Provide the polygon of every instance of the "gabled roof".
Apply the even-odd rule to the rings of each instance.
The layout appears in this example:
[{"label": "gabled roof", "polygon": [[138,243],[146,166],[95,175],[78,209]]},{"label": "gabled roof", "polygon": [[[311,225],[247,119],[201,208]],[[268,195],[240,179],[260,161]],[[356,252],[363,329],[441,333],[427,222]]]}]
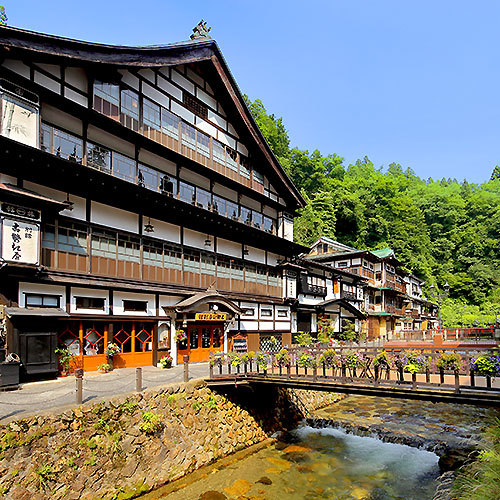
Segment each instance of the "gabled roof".
[{"label": "gabled roof", "polygon": [[11,58],[17,56],[21,59],[27,55],[36,56],[41,61],[57,63],[63,58],[66,65],[81,64],[85,66],[110,65],[116,68],[158,68],[164,66],[172,66],[206,61],[219,79],[220,87],[225,90],[228,99],[235,109],[236,114],[249,133],[250,137],[272,168],[272,181],[280,183],[287,191],[290,197],[299,208],[305,206],[305,201],[274,155],[246,105],[241,92],[215,40],[211,39],[199,39],[162,45],[144,46],[126,46],[95,43],[61,37],[0,25],[0,48],[3,56]]}]

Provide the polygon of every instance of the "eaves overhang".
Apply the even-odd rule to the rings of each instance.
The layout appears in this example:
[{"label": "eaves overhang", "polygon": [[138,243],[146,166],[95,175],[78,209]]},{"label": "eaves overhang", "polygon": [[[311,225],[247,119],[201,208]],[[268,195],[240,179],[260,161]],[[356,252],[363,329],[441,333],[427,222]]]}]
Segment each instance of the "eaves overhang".
[{"label": "eaves overhang", "polygon": [[27,53],[35,56],[40,60],[50,62],[60,62],[62,57],[65,64],[73,64],[82,63],[87,66],[92,65],[109,65],[119,68],[133,67],[138,68],[147,68],[177,65],[208,61],[219,76],[226,91],[244,125],[248,128],[249,134],[273,169],[273,175],[287,190],[299,208],[307,205],[305,200],[284,170],[268,144],[250,112],[239,88],[215,40],[192,40],[161,45],[143,46],[129,46],[102,44],[66,38],[12,27],[0,26],[0,52],[5,57],[22,57]]}]

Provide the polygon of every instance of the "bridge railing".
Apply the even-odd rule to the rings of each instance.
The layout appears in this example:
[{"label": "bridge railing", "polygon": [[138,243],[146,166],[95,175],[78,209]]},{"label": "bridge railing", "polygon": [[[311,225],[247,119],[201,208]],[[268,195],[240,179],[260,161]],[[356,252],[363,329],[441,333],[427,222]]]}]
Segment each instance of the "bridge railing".
[{"label": "bridge railing", "polygon": [[[414,390],[419,386],[436,386],[444,388],[452,388],[456,391],[475,388],[500,391],[500,350],[475,347],[468,347],[453,349],[432,348],[424,349],[402,349],[396,348],[384,350],[374,347],[363,346],[351,347],[313,347],[309,348],[295,347],[282,350],[278,353],[261,352],[240,354],[232,353],[218,353],[210,357],[210,378],[231,377],[250,377],[255,375],[290,379],[317,380],[369,383],[376,385],[394,385],[409,384]],[[478,358],[491,360],[493,368],[488,372],[484,367],[491,366],[476,362]]]}]

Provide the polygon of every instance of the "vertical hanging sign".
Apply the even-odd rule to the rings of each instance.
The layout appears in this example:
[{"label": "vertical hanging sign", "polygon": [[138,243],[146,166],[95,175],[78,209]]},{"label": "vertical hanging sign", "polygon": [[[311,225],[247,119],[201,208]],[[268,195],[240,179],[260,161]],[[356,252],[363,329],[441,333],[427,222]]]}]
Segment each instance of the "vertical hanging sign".
[{"label": "vertical hanging sign", "polygon": [[39,265],[40,228],[38,224],[5,218],[1,219],[1,256],[2,260],[15,263],[30,264]]}]

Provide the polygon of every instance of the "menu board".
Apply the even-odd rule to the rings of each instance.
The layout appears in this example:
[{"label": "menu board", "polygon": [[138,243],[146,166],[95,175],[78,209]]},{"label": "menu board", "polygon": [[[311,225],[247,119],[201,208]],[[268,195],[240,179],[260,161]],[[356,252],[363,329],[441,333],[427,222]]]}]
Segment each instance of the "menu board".
[{"label": "menu board", "polygon": [[2,220],[1,233],[1,238],[2,242],[1,251],[1,258],[6,261],[29,264],[39,264],[39,225],[5,218]]}]

